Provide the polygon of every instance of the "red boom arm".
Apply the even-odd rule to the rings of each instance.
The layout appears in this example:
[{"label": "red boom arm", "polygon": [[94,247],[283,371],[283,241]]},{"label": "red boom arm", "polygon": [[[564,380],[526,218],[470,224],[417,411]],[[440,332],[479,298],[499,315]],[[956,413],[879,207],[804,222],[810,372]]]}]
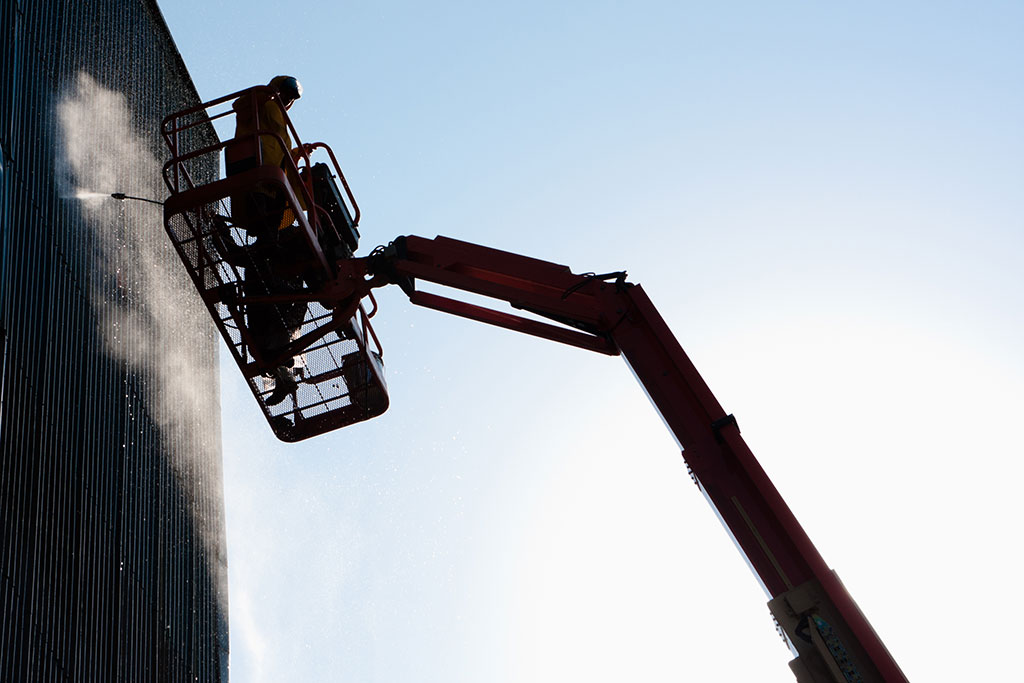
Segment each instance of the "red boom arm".
[{"label": "red boom arm", "polygon": [[[624,273],[578,275],[559,265],[443,237],[432,239],[405,236],[366,259],[355,259],[334,284],[340,291],[356,289],[351,303],[371,287],[399,283],[415,304],[602,353],[624,357],[674,435],[695,480],[713,506],[771,598],[769,606],[797,656],[790,664],[799,682],[902,682],[906,678],[834,572],[826,564],[743,440],[735,418],[724,411],[642,288],[626,282]],[[417,290],[417,279],[500,300],[553,321],[549,323]],[[374,276],[360,282],[361,272]]]}]

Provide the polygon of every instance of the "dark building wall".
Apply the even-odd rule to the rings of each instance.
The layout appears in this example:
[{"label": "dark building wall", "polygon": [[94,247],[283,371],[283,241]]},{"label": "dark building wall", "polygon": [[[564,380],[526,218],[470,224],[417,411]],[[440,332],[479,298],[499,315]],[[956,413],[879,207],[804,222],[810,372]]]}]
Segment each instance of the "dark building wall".
[{"label": "dark building wall", "polygon": [[0,317],[2,369],[0,396],[0,681],[227,681],[227,600],[215,333],[163,232],[160,206],[108,198],[112,191],[162,199],[160,119],[199,100],[154,1],[149,0],[1,0],[0,5]]}]

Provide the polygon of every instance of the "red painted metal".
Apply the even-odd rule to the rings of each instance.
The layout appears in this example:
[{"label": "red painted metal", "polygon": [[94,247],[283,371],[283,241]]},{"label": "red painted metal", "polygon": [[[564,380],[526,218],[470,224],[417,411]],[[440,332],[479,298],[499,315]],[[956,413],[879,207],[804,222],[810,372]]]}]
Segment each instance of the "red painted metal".
[{"label": "red painted metal", "polygon": [[538,337],[609,355],[619,355],[618,349],[606,338],[498,311],[466,302],[448,298],[425,292],[416,291],[410,297],[410,301],[417,305]]},{"label": "red painted metal", "polygon": [[[721,406],[641,287],[626,282],[623,272],[613,282],[598,276],[573,274],[567,267],[442,237],[431,240],[412,236],[397,239],[390,250],[368,265],[377,285],[400,283],[415,304],[611,355],[622,354],[676,439],[694,477],[770,596],[774,598],[818,581],[830,604],[829,613],[840,615],[846,632],[853,635],[848,654],[857,665],[864,681],[902,682],[905,676],[835,574],[831,571],[740,435],[736,421]],[[416,279],[503,301],[562,323],[562,327],[415,290]]]}]

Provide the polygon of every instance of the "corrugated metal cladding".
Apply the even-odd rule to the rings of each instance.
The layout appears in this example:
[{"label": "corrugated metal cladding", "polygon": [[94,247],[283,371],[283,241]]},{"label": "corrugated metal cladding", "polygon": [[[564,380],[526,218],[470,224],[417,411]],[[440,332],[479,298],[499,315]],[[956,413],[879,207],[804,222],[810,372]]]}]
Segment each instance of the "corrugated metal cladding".
[{"label": "corrugated metal cladding", "polygon": [[2,330],[2,385],[0,389],[0,600],[0,681],[227,681],[227,599],[215,334],[163,232],[160,206],[108,198],[113,191],[162,199],[160,120],[198,99],[154,0],[1,0],[0,5],[0,148],[0,326]]}]

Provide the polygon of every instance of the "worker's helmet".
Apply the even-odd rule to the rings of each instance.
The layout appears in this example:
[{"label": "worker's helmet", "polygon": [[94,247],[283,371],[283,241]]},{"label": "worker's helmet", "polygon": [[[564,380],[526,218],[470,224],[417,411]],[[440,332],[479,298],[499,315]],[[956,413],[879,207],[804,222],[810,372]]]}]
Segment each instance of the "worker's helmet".
[{"label": "worker's helmet", "polygon": [[285,107],[289,107],[293,102],[301,97],[302,93],[302,86],[296,78],[291,76],[280,75],[275,77],[270,81],[269,86],[275,89],[278,93]]}]

